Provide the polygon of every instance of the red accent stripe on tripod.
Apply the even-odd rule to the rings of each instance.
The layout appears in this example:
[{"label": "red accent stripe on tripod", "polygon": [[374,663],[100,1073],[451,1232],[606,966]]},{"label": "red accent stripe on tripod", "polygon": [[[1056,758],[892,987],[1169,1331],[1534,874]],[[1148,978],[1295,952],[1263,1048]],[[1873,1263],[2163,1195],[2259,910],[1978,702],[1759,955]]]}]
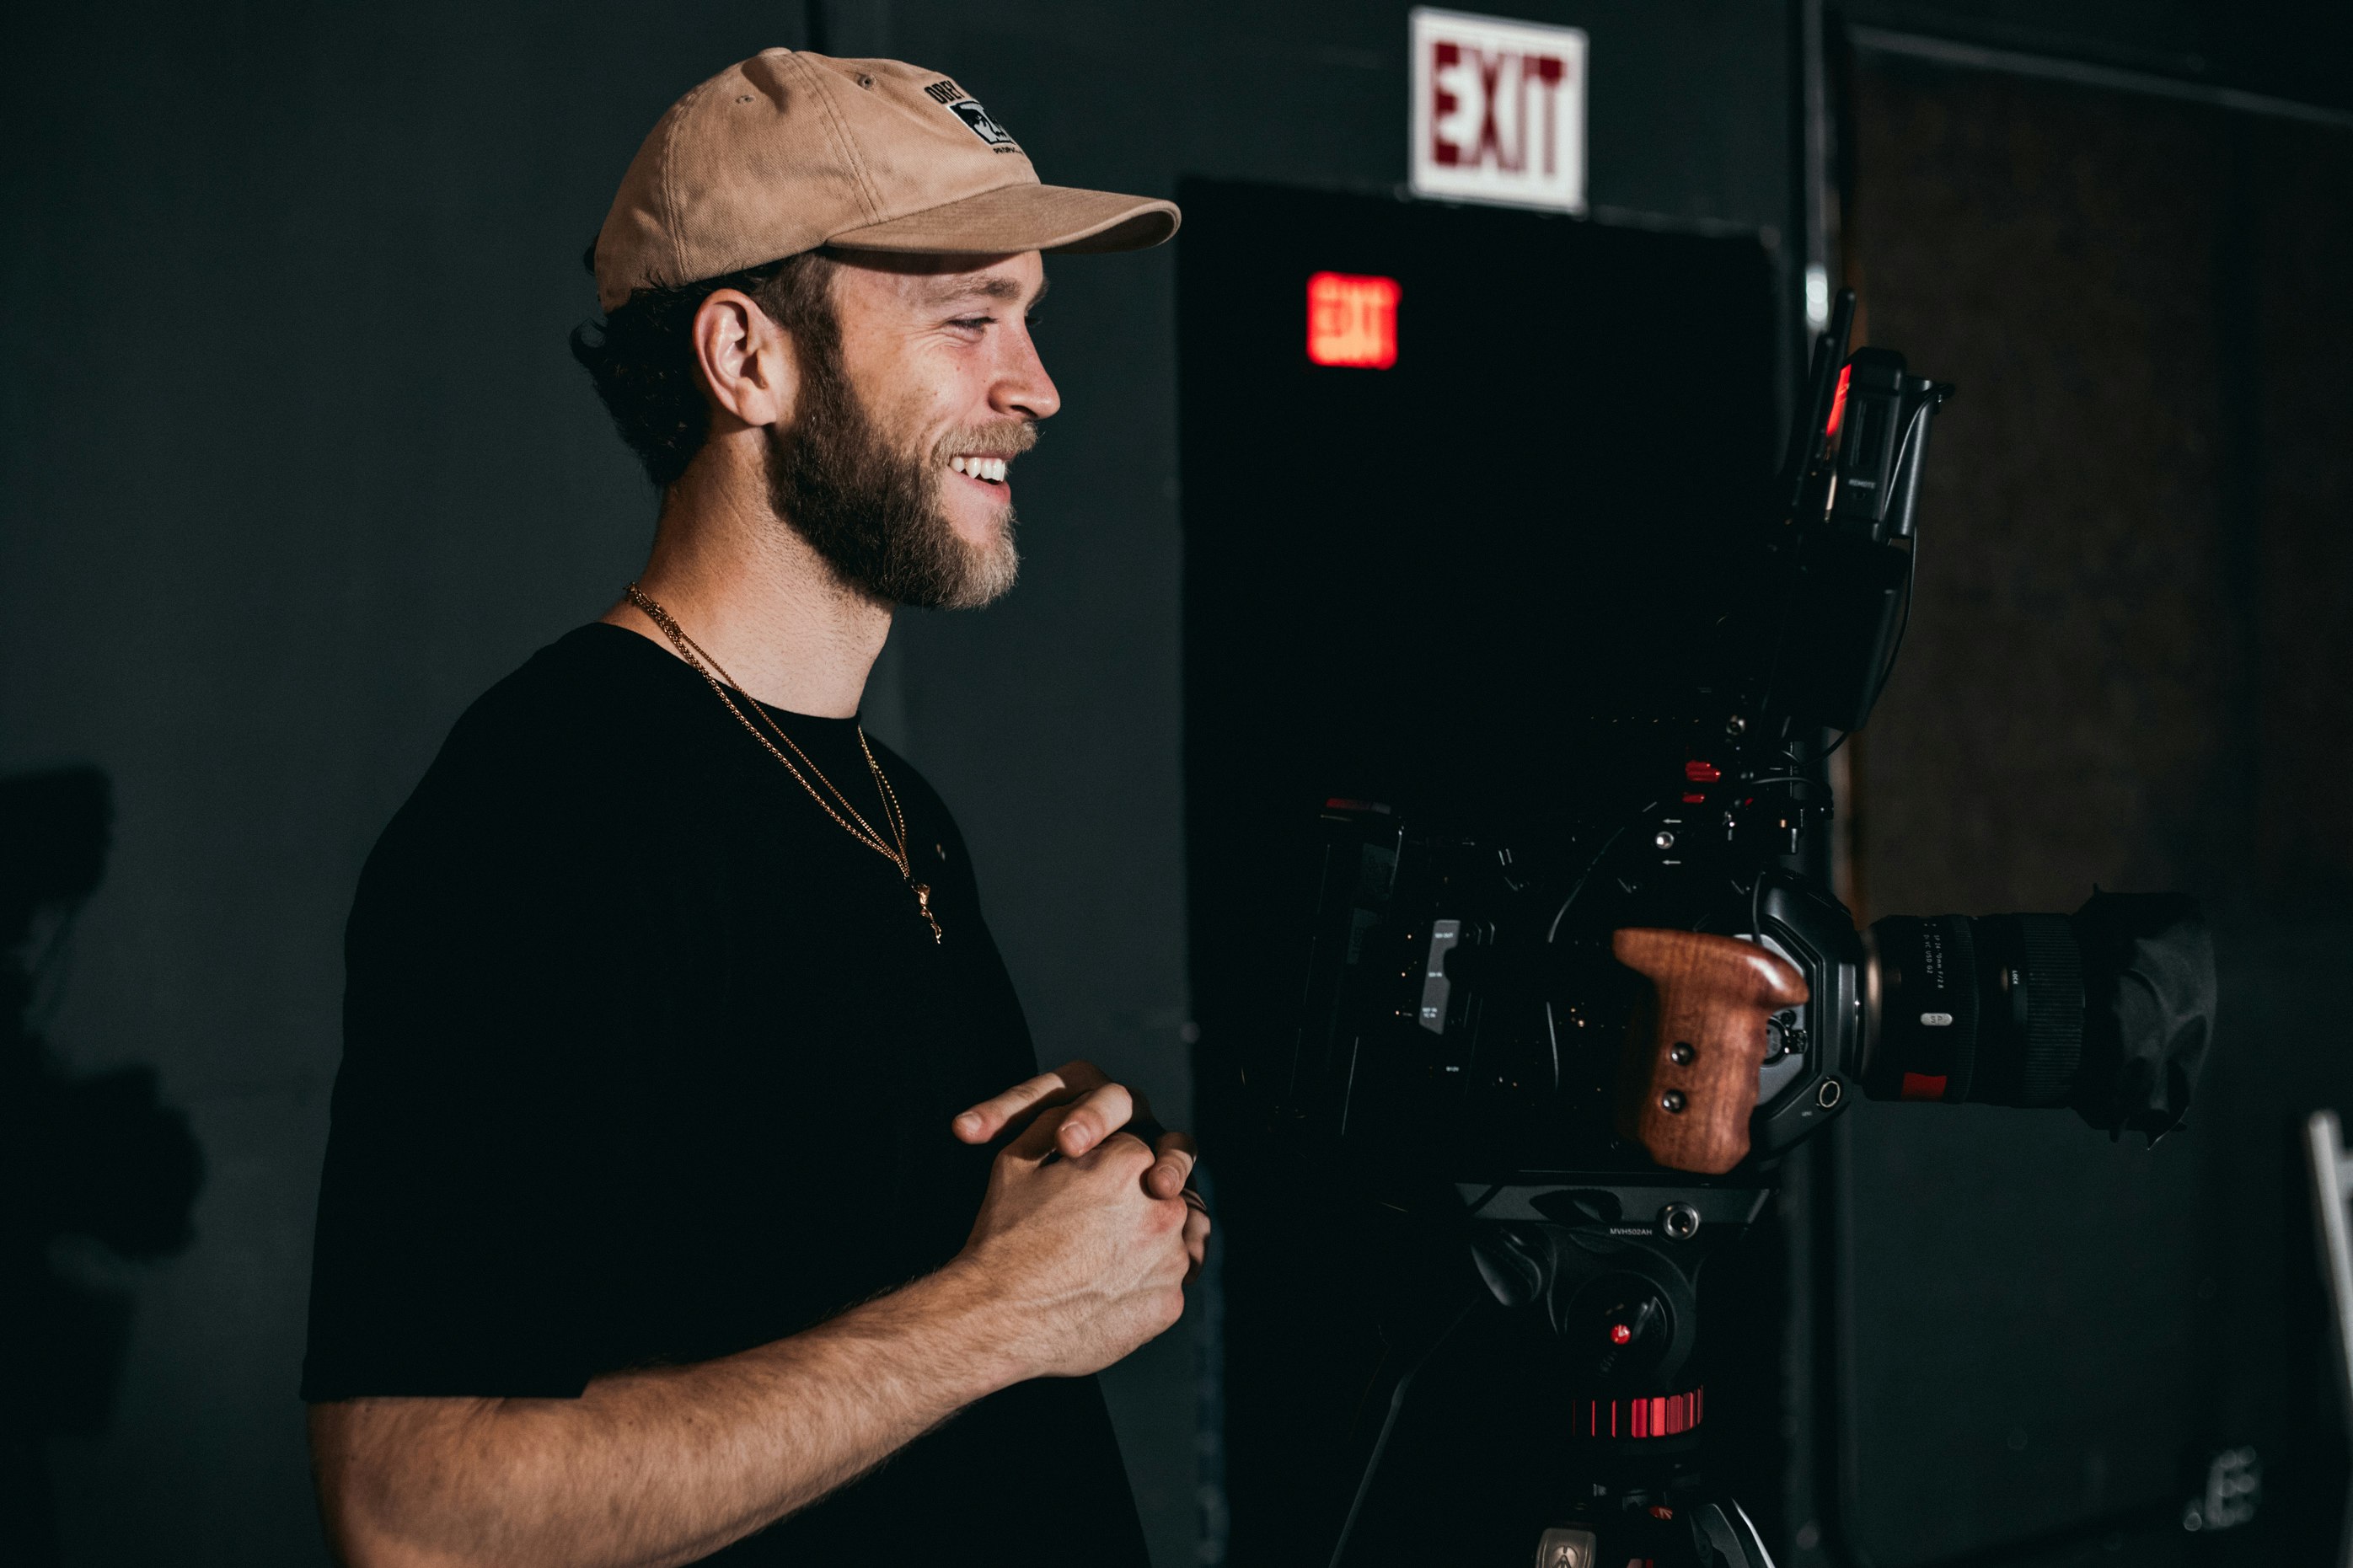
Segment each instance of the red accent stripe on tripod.
[{"label": "red accent stripe on tripod", "polygon": [[[1704,1388],[1696,1388],[1683,1394],[1662,1396],[1647,1396],[1619,1400],[1588,1400],[1585,1421],[1587,1436],[1596,1437],[1649,1439],[1680,1435],[1696,1429],[1704,1417]],[[1573,1406],[1569,1431],[1576,1431]]]}]

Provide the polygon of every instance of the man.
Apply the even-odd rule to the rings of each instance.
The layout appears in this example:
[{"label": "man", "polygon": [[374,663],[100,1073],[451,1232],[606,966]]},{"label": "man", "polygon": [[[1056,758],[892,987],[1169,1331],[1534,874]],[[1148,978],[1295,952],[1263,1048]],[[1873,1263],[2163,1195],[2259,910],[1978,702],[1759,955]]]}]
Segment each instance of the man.
[{"label": "man", "polygon": [[322,1188],[304,1388],[328,1531],[351,1564],[1014,1562],[1144,1563],[1140,1531],[1093,1373],[1174,1323],[1208,1229],[1187,1186],[1191,1145],[1084,1063],[1040,1076],[953,818],[920,775],[855,721],[895,605],[978,605],[1014,576],[1009,468],[1059,404],[1027,330],[1047,250],[1139,248],[1175,232],[1169,203],[1042,186],[1017,142],[949,79],[909,66],[770,50],[695,89],[662,119],[633,163],[593,252],[605,326],[574,345],[664,496],[650,562],[609,614],[544,649],[472,707],[368,860],[347,932],[346,1045]]}]

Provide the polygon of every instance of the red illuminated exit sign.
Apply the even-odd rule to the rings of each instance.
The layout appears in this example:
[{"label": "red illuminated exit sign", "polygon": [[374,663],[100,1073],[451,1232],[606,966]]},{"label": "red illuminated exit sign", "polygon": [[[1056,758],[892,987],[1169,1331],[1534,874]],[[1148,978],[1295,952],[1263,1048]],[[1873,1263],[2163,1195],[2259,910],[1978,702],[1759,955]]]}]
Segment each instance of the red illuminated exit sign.
[{"label": "red illuminated exit sign", "polygon": [[1402,291],[1396,279],[1380,276],[1319,272],[1310,276],[1307,291],[1307,346],[1309,361],[1319,365],[1387,369],[1397,360],[1397,309]]},{"label": "red illuminated exit sign", "polygon": [[1410,14],[1411,107],[1410,189],[1422,197],[1496,203],[1577,213],[1586,210],[1586,140],[1587,36],[1580,30],[1419,7]]}]

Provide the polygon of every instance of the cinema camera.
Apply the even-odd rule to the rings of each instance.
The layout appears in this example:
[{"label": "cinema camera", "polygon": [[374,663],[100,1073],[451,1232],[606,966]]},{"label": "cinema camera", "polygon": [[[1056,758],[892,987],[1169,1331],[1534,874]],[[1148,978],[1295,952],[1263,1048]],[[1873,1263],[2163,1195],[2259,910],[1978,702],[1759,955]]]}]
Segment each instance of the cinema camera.
[{"label": "cinema camera", "polygon": [[1820,761],[1866,721],[1891,672],[1911,610],[1919,489],[1933,418],[1954,389],[1911,374],[1901,353],[1873,347],[1845,355],[1853,297],[1842,292],[1813,358],[1748,608],[1720,622],[1698,690],[1679,713],[1616,723],[1606,765],[1557,817],[1498,834],[1415,826],[1379,806],[1331,802],[1301,1022],[1280,1109],[1286,1142],[1329,1169],[1361,1169],[1391,1211],[1409,1216],[1452,1255],[1470,1300],[1388,1335],[1396,1353],[1366,1404],[1370,1451],[1333,1563],[1387,1562],[1414,1532],[1386,1517],[1382,1467],[1408,1468],[1397,1434],[1435,1365],[1478,1363],[1463,1342],[1482,1332],[1502,1343],[1517,1405],[1538,1400],[1562,1450],[1530,1472],[1554,1478],[1543,1515],[1508,1521],[1518,1562],[1535,1537],[1539,1568],[1770,1561],[1739,1504],[1704,1487],[1694,1458],[1704,1410],[1697,1310],[1700,1264],[1764,1211],[1775,1158],[1824,1126],[1857,1091],[1873,1099],[2073,1108],[2094,1127],[2157,1138],[2180,1124],[2208,1041],[2215,987],[2211,944],[2197,908],[2181,895],[2094,895],[2074,914],[1889,916],[1862,933],[1828,888],[1790,868],[1832,807]]}]

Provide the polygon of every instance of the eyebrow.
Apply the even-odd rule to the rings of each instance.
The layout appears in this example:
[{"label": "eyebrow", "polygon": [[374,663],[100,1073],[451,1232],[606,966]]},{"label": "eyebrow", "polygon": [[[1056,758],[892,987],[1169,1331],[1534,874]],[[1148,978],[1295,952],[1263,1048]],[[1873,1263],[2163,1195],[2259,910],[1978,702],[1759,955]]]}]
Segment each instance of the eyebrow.
[{"label": "eyebrow", "polygon": [[[944,304],[955,300],[976,296],[1004,301],[1018,300],[1025,292],[1024,286],[1016,279],[998,276],[970,282],[959,281],[937,289],[934,302]],[[1043,300],[1050,288],[1050,279],[1042,279],[1034,296],[1029,298],[1027,309],[1034,310]]]}]

